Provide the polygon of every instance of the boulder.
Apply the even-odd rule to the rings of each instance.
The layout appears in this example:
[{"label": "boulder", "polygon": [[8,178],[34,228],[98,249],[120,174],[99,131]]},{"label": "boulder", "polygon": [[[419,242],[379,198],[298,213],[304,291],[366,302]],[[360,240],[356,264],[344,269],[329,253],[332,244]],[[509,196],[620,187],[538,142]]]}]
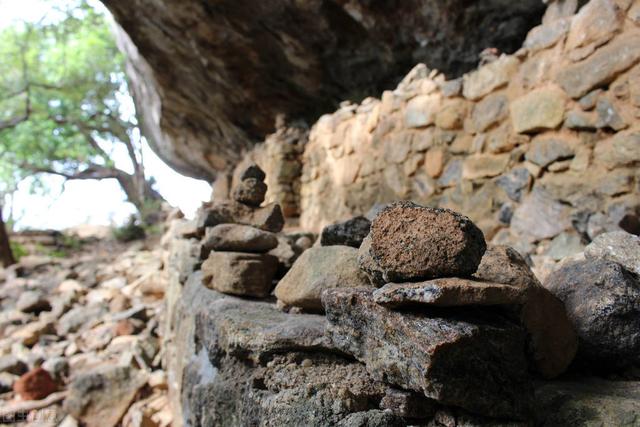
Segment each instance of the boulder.
[{"label": "boulder", "polygon": [[42,368],[38,367],[22,375],[13,385],[13,390],[24,400],[40,400],[45,398],[58,390],[58,386],[48,372]]},{"label": "boulder", "polygon": [[254,207],[258,207],[264,200],[267,189],[267,185],[263,182],[255,178],[246,178],[239,183],[233,190],[233,199],[238,202]]},{"label": "boulder", "polygon": [[619,264],[601,259],[568,262],[550,274],[543,285],[564,302],[569,318],[575,327],[579,338],[579,345],[577,359],[581,364],[596,370],[606,370],[622,367],[640,360],[640,283],[636,277]]},{"label": "boulder", "polygon": [[416,391],[445,405],[457,406],[478,414],[499,417],[524,419],[528,415],[531,391],[524,352],[525,333],[520,327],[486,311],[442,309],[433,309],[407,313],[395,312],[375,303],[370,289],[336,289],[325,291],[322,298],[329,322],[327,334],[336,347],[364,363],[373,377],[404,389]]},{"label": "boulder", "polygon": [[484,305],[521,305],[527,300],[527,289],[522,287],[489,282],[484,282],[468,279],[449,277],[420,282],[396,283],[389,283],[374,292],[373,297],[375,302],[392,308],[409,306],[423,305],[446,307]]},{"label": "boulder", "polygon": [[335,245],[329,246],[313,247],[303,252],[286,275],[280,280],[274,292],[279,301],[286,306],[293,306],[302,308],[308,311],[322,311],[321,294],[323,290],[344,287],[364,287],[371,286],[367,277],[359,268],[356,260],[358,251],[353,247]]},{"label": "boulder", "polygon": [[410,202],[396,202],[383,210],[374,220],[371,227],[371,244],[370,253],[383,274],[386,281],[397,281],[416,280],[450,276],[464,277],[474,273],[486,248],[486,244],[482,232],[470,219],[447,209],[442,209],[423,207]]},{"label": "boulder", "polygon": [[234,224],[220,224],[213,227],[207,228],[202,243],[201,258],[206,259],[211,251],[224,251],[247,252],[264,253],[276,248],[278,244],[278,240],[276,235],[270,232],[246,225]]},{"label": "boulder", "polygon": [[623,231],[613,231],[615,232],[604,233],[597,236],[584,250],[585,257],[590,260],[594,260],[601,259],[611,261],[620,264],[627,270],[640,276],[640,237]]},{"label": "boulder", "polygon": [[64,402],[64,409],[86,427],[115,427],[126,412],[138,391],[147,382],[147,374],[129,367],[119,366],[103,366],[94,371],[79,376],[70,385],[68,395]]},{"label": "boulder", "polygon": [[358,249],[369,232],[371,223],[368,219],[362,216],[357,216],[346,221],[326,226],[323,230],[320,237],[321,246],[340,245],[350,246]]},{"label": "boulder", "polygon": [[515,315],[526,329],[528,337],[527,352],[529,358],[536,371],[546,378],[553,378],[564,372],[573,360],[577,351],[578,343],[576,332],[567,315],[563,303],[546,289],[542,287],[522,256],[511,247],[499,245],[489,245],[474,276],[480,280],[496,282],[516,287],[526,292],[526,298],[523,304],[515,310]]},{"label": "boulder", "polygon": [[212,252],[202,266],[204,276],[203,283],[208,287],[224,293],[262,298],[269,295],[273,286],[272,282],[276,273],[278,262],[277,258],[268,254],[256,254],[236,252]]}]

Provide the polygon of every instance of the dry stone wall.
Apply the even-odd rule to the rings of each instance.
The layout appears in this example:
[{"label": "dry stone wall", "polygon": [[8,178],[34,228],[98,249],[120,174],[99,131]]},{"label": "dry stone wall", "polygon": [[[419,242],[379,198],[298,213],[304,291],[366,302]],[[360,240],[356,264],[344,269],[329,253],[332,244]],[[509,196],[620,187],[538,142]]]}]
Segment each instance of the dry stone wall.
[{"label": "dry stone wall", "polygon": [[[448,207],[471,217],[491,240],[516,246],[523,252],[534,252],[534,243],[556,238],[559,251],[617,227],[638,234],[640,139],[640,1],[592,0],[576,12],[576,2],[564,1],[551,3],[541,25],[530,30],[522,49],[512,55],[486,55],[484,65],[459,79],[450,80],[423,65],[417,65],[393,91],[385,91],[380,99],[368,98],[359,104],[344,102],[336,113],[323,116],[312,127],[301,158],[301,177],[281,194],[270,184],[270,200],[299,200],[300,226],[318,231],[324,225],[353,215],[366,213],[374,204],[409,198],[425,205]],[[268,157],[254,158],[271,176],[278,176],[279,164]],[[269,140],[257,152],[269,151]]]}]

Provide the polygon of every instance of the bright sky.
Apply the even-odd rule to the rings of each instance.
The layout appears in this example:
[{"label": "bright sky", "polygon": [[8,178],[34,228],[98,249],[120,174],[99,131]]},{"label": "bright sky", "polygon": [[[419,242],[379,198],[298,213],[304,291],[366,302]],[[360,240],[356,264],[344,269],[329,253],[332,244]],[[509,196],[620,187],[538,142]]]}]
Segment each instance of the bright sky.
[{"label": "bright sky", "polygon": [[[123,223],[135,210],[132,205],[126,202],[124,194],[115,180],[93,181],[68,181],[61,194],[63,180],[58,177],[46,177],[46,185],[53,189],[49,194],[31,194],[29,182],[22,182],[6,210],[12,210],[16,223],[16,228],[46,228],[61,229],[80,224],[96,224],[105,225]],[[202,201],[210,199],[211,188],[208,183],[183,176],[172,170],[145,144],[143,155],[147,175],[154,177],[157,183],[156,188],[169,203],[180,208],[188,216],[192,216]],[[0,0],[0,28],[20,20],[36,20],[43,16],[58,0]],[[127,170],[130,166],[125,152],[116,152],[113,157],[117,166]],[[105,8],[97,1],[93,1],[96,7]]]}]

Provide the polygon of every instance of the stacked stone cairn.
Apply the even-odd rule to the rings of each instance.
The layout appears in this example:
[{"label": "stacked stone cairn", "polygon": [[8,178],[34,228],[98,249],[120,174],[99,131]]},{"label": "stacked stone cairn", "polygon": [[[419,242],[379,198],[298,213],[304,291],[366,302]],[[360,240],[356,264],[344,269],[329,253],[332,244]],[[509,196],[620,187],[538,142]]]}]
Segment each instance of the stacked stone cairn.
[{"label": "stacked stone cairn", "polygon": [[202,238],[200,256],[204,261],[201,268],[203,272],[203,282],[207,287],[223,293],[242,296],[261,298],[267,297],[271,292],[278,265],[278,257],[267,253],[278,246],[278,239],[275,233],[281,231],[284,224],[284,220],[279,204],[260,205],[264,202],[267,186],[264,182],[265,174],[258,165],[252,164],[241,174],[239,184],[232,190],[232,200],[214,201],[204,205],[198,213],[196,234]]},{"label": "stacked stone cairn", "polygon": [[330,246],[316,246],[305,252],[276,287],[275,293],[282,305],[313,311],[324,309],[328,321],[326,335],[336,348],[363,363],[373,378],[391,386],[380,406],[402,417],[428,418],[440,407],[451,407],[476,415],[515,420],[528,420],[532,410],[532,371],[548,379],[561,374],[573,360],[578,340],[561,302],[541,286],[521,256],[513,249],[503,246],[487,247],[482,232],[469,219],[450,210],[421,207],[410,202],[398,202],[385,207],[371,222],[361,217],[325,228],[319,241]]}]

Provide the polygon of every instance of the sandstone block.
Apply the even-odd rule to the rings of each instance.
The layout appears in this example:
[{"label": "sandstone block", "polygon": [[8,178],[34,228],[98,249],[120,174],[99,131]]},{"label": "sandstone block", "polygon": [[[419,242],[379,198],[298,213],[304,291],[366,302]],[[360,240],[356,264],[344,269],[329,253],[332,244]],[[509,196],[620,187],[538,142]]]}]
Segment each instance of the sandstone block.
[{"label": "sandstone block", "polygon": [[275,289],[275,294],[279,301],[286,306],[295,306],[311,311],[322,311],[322,305],[320,300],[321,292],[326,289],[346,287],[367,287],[371,286],[367,277],[359,268],[357,262],[357,250],[351,247],[334,245],[334,246],[312,247],[302,254],[287,273],[279,282]]},{"label": "sandstone block", "polygon": [[425,169],[428,175],[433,178],[438,178],[442,174],[444,167],[446,151],[441,147],[433,147],[426,152],[425,159]]},{"label": "sandstone block", "polygon": [[471,122],[473,125],[473,130],[477,132],[483,132],[495,124],[496,124],[507,118],[509,113],[508,102],[508,98],[502,93],[494,94],[488,96],[474,106],[471,116]]},{"label": "sandstone block", "polygon": [[563,160],[571,157],[574,155],[574,151],[570,144],[563,139],[553,138],[537,138],[533,140],[525,154],[525,159],[542,167],[545,167],[558,160]]},{"label": "sandstone block", "polygon": [[503,55],[497,60],[481,67],[477,70],[464,75],[463,80],[463,94],[465,98],[472,100],[476,100],[507,84],[512,74],[516,71],[519,64],[518,59],[513,56],[509,56]]},{"label": "sandstone block", "polygon": [[594,160],[605,165],[610,169],[631,164],[635,162],[640,162],[640,130],[637,129],[619,133],[607,139],[597,143],[594,150]]},{"label": "sandstone block", "polygon": [[406,106],[404,119],[406,127],[411,128],[424,127],[433,124],[438,110],[440,101],[439,98],[432,95],[420,95],[411,99]]},{"label": "sandstone block", "polygon": [[515,210],[511,222],[512,231],[530,240],[536,241],[554,237],[561,232],[571,227],[570,213],[570,209],[566,206],[554,199],[548,191],[541,187],[535,187],[532,191]]},{"label": "sandstone block", "polygon": [[629,68],[640,60],[640,35],[630,34],[618,38],[596,52],[581,62],[568,66],[557,75],[556,81],[571,98],[578,99],[592,90],[610,82],[620,73]]},{"label": "sandstone block", "polygon": [[202,257],[206,259],[211,251],[253,252],[262,253],[267,252],[277,247],[278,243],[277,236],[273,233],[249,226],[237,224],[220,224],[213,227],[207,228],[204,239],[202,241]]},{"label": "sandstone block", "polygon": [[202,266],[202,270],[204,275],[203,282],[209,288],[225,293],[236,295],[256,297],[266,297],[271,291],[278,263],[277,258],[268,254],[255,254],[235,252],[212,252]]},{"label": "sandstone block", "polygon": [[552,86],[534,90],[513,101],[510,108],[512,124],[515,132],[520,133],[534,132],[546,129],[551,129],[555,128],[562,123],[564,117],[565,99],[565,95],[562,90]]},{"label": "sandstone block", "polygon": [[575,328],[579,337],[578,360],[589,368],[595,370],[610,370],[638,362],[640,353],[640,283],[636,277],[617,263],[600,259],[590,259],[566,263],[547,277],[544,286],[563,301],[569,317]]},{"label": "sandstone block", "polygon": [[446,209],[427,208],[408,202],[396,202],[386,208],[373,220],[370,233],[371,239],[370,253],[387,281],[399,281],[425,279],[447,276],[466,276],[475,272],[486,247],[483,234],[468,218]]},{"label": "sandstone block", "polygon": [[506,153],[502,154],[479,154],[472,156],[468,156],[464,161],[462,171],[462,178],[470,180],[497,176],[504,172],[509,162],[509,154]]},{"label": "sandstone block", "polygon": [[558,19],[533,28],[528,34],[523,46],[534,52],[539,50],[548,48],[554,45],[568,32],[570,24],[570,20],[566,19]]},{"label": "sandstone block", "polygon": [[389,310],[374,302],[371,289],[335,289],[323,293],[322,299],[329,323],[327,330],[328,336],[339,349],[352,355],[365,364],[373,377],[408,390],[416,391],[443,404],[457,406],[476,413],[497,417],[524,418],[528,411],[531,391],[524,354],[524,333],[518,326],[497,319],[451,311],[425,311],[421,313],[402,313]]},{"label": "sandstone block", "polygon": [[565,49],[569,50],[587,46],[591,44],[600,45],[607,41],[621,28],[624,21],[624,14],[614,0],[592,0],[583,7],[580,10],[571,20],[571,28],[567,38]]},{"label": "sandstone block", "polygon": [[371,222],[366,218],[362,216],[357,216],[346,221],[326,226],[323,230],[320,237],[320,242],[322,246],[341,245],[350,246],[355,248],[359,248],[363,240],[369,233]]}]

